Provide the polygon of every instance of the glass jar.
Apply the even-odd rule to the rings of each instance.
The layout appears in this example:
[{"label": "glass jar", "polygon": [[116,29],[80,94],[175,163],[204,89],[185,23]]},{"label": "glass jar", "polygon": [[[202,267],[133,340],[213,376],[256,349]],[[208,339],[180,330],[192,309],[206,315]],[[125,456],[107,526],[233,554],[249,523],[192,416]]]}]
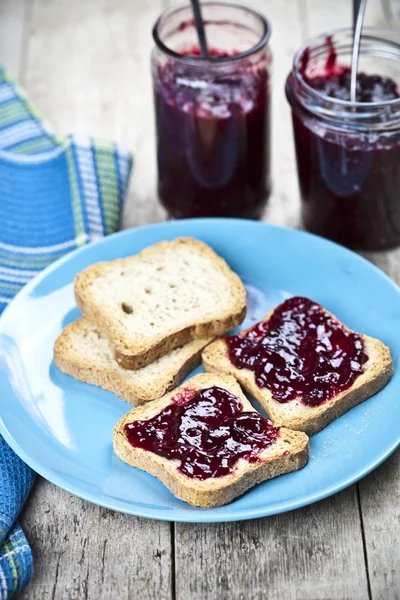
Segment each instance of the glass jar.
[{"label": "glass jar", "polygon": [[206,59],[201,57],[190,6],[169,10],[160,17],[154,26],[153,35],[156,44],[152,56],[157,145],[158,179],[158,191],[161,202],[172,218],[215,216],[257,218],[261,216],[270,191],[270,71],[271,55],[268,46],[270,27],[265,18],[253,10],[240,6],[215,2],[202,4],[202,13],[210,56]]},{"label": "glass jar", "polygon": [[307,229],[354,249],[374,250],[390,248],[400,244],[400,97],[386,100],[383,88],[386,83],[396,89],[395,82],[400,82],[400,45],[397,33],[365,27],[362,38],[358,74],[359,86],[363,85],[363,74],[382,76],[369,79],[369,86],[378,86],[371,91],[379,96],[379,101],[355,102],[326,95],[324,89],[315,89],[316,77],[320,82],[331,73],[348,71],[352,45],[352,30],[340,30],[316,37],[297,52],[286,86],[286,94],[292,109],[294,133],[303,220]]}]

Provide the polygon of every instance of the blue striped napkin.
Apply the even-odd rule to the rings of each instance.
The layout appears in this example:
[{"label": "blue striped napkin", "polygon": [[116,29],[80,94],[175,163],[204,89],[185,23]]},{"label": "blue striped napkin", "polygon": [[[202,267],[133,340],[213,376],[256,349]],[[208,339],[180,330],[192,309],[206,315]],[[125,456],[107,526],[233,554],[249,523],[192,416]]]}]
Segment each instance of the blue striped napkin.
[{"label": "blue striped napkin", "polygon": [[31,552],[28,543],[20,526],[15,520],[22,507],[35,479],[35,473],[20,459],[19,459],[0,435],[0,600],[10,598],[19,593],[30,580],[33,570],[33,564]]},{"label": "blue striped napkin", "polygon": [[[85,136],[57,136],[41,118],[22,90],[0,66],[0,313],[24,284],[52,262],[72,250],[119,229],[122,208],[127,189],[132,162],[130,153],[109,142],[99,142]],[[14,453],[0,436],[0,600],[7,600],[18,594],[29,581],[32,574],[32,555],[27,541],[16,519],[28,495],[34,480],[34,473]]]}]

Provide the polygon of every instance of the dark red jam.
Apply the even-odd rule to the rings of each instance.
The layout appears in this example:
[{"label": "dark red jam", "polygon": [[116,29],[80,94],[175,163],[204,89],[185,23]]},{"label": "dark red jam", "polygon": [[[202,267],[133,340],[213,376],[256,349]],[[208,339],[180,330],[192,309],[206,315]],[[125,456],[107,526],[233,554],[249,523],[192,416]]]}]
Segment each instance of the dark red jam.
[{"label": "dark red jam", "polygon": [[[259,218],[262,214],[270,189],[269,75],[267,58],[263,58],[255,64],[239,59],[234,71],[221,68],[219,75],[210,62],[210,69],[202,69],[187,62],[172,59],[154,69],[154,79],[158,172],[158,191],[161,202],[173,218],[216,216]],[[181,54],[193,57],[199,55],[199,48],[187,48]],[[226,57],[226,53],[216,50],[211,50],[212,57]]]},{"label": "dark red jam", "polygon": [[180,394],[160,413],[149,420],[135,421],[125,426],[125,432],[129,441],[132,446],[150,451],[167,459],[180,461],[178,470],[189,477],[203,480],[213,477],[221,477],[232,473],[239,459],[245,459],[251,462],[257,462],[259,453],[274,443],[279,435],[279,428],[256,412],[242,412],[243,407],[239,398],[227,391],[218,387],[213,387],[199,391],[189,390],[184,395]]},{"label": "dark red jam", "polygon": [[293,297],[277,307],[269,321],[259,323],[250,329],[226,339],[228,347],[229,359],[239,369],[245,368],[254,371],[256,382],[259,387],[268,389],[276,400],[282,403],[297,399],[310,406],[317,406],[350,387],[362,371],[362,366],[367,360],[361,336],[347,330],[317,303],[302,297]]},{"label": "dark red jam", "polygon": [[[331,239],[353,249],[376,250],[394,247],[400,243],[400,205],[398,192],[400,181],[400,130],[389,132],[385,130],[386,124],[390,119],[391,109],[386,106],[379,111],[378,131],[365,125],[363,130],[351,126],[344,117],[342,126],[329,124],[329,119],[320,119],[308,113],[298,105],[290,89],[291,74],[288,79],[287,94],[293,108],[293,121],[299,180],[304,224],[309,231]],[[335,50],[329,37],[326,43],[330,49],[325,66],[307,69],[309,57],[306,51],[299,69],[304,81],[315,90],[334,100],[350,101],[350,69],[337,63]],[[357,76],[357,102],[380,104],[400,98],[398,86],[392,79],[379,75],[359,72]]]},{"label": "dark red jam", "polygon": [[[357,102],[372,102],[377,103],[389,101],[399,98],[399,95],[396,83],[390,78],[377,75],[368,75],[364,73],[358,73],[356,88],[356,94]],[[340,67],[331,71],[329,75],[318,76],[307,80],[310,86],[327,96],[341,100],[350,101],[350,90],[351,70],[347,67]]]}]

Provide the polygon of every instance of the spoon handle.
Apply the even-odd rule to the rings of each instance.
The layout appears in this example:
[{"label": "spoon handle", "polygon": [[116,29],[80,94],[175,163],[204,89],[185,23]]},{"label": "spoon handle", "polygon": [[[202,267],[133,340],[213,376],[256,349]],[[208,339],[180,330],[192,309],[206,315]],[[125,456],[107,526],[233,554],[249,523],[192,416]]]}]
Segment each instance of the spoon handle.
[{"label": "spoon handle", "polygon": [[355,31],[358,14],[359,14],[360,6],[362,0],[353,0],[353,14],[352,19],[353,35]]},{"label": "spoon handle", "polygon": [[203,19],[202,18],[201,9],[200,5],[199,0],[191,0],[193,15],[197,32],[202,58],[208,58],[209,54],[207,44],[206,36]]},{"label": "spoon handle", "polygon": [[358,65],[360,46],[362,29],[366,5],[367,0],[353,0],[353,42],[351,64],[350,98],[351,102],[356,102],[356,89]]}]

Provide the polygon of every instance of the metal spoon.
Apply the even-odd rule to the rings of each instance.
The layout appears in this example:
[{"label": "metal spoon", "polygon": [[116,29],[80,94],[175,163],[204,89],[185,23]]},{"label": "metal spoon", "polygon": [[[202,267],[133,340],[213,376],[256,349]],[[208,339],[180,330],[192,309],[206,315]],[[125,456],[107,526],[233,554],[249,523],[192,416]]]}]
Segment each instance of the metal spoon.
[{"label": "metal spoon", "polygon": [[350,98],[351,102],[356,102],[356,89],[358,65],[361,37],[361,36],[367,0],[353,0],[353,42],[351,64]]},{"label": "metal spoon", "polygon": [[201,13],[201,9],[200,5],[199,0],[191,0],[192,10],[193,14],[199,42],[200,45],[201,55],[204,58],[208,58],[209,54],[207,44],[205,29],[204,24]]}]

